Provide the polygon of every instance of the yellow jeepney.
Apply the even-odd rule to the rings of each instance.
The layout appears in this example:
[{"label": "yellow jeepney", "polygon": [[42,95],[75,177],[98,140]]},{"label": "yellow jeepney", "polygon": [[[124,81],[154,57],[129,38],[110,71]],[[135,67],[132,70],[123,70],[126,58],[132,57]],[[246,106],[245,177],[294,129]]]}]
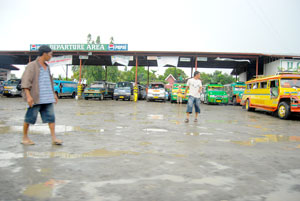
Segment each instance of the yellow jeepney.
[{"label": "yellow jeepney", "polygon": [[261,109],[267,111],[273,112],[278,115],[278,117],[282,119],[286,119],[293,113],[300,113],[300,74],[282,73],[277,75],[257,78],[246,82],[247,86],[242,97],[241,105],[245,107],[247,111],[252,111],[256,109]]}]

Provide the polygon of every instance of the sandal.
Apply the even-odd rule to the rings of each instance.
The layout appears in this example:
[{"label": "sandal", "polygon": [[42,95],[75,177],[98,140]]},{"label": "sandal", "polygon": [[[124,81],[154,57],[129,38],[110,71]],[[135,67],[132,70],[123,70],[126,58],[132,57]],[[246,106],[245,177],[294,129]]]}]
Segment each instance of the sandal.
[{"label": "sandal", "polygon": [[25,140],[27,141],[22,141],[21,144],[26,145],[34,145],[35,143],[34,142],[30,140]]},{"label": "sandal", "polygon": [[54,141],[52,141],[52,145],[62,145],[63,143],[63,141],[57,139]]},{"label": "sandal", "polygon": [[196,120],[195,118],[194,122],[198,122],[197,118]]},{"label": "sandal", "polygon": [[189,121],[189,119],[185,119],[185,121],[183,122],[188,123]]}]

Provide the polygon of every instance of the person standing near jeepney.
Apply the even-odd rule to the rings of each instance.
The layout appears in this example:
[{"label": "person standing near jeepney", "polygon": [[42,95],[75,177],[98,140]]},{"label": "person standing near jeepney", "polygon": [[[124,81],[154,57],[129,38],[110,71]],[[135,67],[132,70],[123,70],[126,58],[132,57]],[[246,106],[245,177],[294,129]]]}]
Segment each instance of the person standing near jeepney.
[{"label": "person standing near jeepney", "polygon": [[182,95],[181,85],[178,86],[177,97],[177,104],[180,103],[178,104],[182,104],[182,99],[183,93]]},{"label": "person standing near jeepney", "polygon": [[35,124],[37,119],[38,113],[40,113],[43,123],[48,123],[51,134],[52,140],[52,144],[56,145],[60,145],[64,142],[56,138],[55,131],[55,119],[54,108],[53,103],[58,103],[58,98],[54,91],[53,85],[53,81],[51,76],[50,69],[46,62],[52,58],[53,53],[50,47],[45,45],[41,45],[39,49],[39,57],[34,61],[28,64],[22,76],[22,95],[28,104],[28,108],[26,112],[23,127],[23,139],[21,143],[25,145],[32,145],[36,144],[28,138],[28,132],[29,126]]},{"label": "person standing near jeepney", "polygon": [[195,122],[199,121],[197,119],[198,115],[200,112],[200,93],[202,89],[202,83],[200,79],[200,73],[199,71],[195,71],[194,73],[194,77],[188,80],[184,95],[185,98],[186,96],[186,94],[189,89],[189,96],[188,101],[186,114],[187,116],[185,120],[186,123],[190,122],[189,121],[190,114],[192,113],[193,107],[195,107],[195,117],[194,122]]}]

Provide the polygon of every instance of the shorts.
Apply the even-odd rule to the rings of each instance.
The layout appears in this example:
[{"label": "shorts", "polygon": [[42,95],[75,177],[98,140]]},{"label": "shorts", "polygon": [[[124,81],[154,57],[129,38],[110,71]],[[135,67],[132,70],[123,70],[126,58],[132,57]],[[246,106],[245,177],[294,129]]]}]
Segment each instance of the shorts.
[{"label": "shorts", "polygon": [[192,96],[189,96],[187,106],[187,111],[185,112],[190,113],[192,113],[193,107],[194,105],[195,107],[195,111],[196,113],[200,113],[200,98],[196,98]]},{"label": "shorts", "polygon": [[42,119],[43,124],[44,123],[55,123],[55,118],[53,102],[49,104],[39,104],[27,109],[27,111],[25,115],[25,123],[31,124],[35,124],[37,119],[37,118],[39,111]]}]

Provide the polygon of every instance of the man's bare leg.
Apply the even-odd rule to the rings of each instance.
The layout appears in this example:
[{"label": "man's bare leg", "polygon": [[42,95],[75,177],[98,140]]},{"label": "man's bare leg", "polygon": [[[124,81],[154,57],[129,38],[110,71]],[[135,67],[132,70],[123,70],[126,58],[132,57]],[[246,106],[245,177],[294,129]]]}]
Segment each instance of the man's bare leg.
[{"label": "man's bare leg", "polygon": [[30,124],[29,124],[25,122],[24,121],[23,128],[23,137],[22,144],[24,144],[33,145],[34,143],[34,142],[30,140],[28,136],[28,132]]},{"label": "man's bare leg", "polygon": [[55,123],[50,123],[48,124],[50,129],[52,141],[53,145],[54,143],[57,144],[61,144],[62,142],[62,141],[56,138],[55,131]]}]

